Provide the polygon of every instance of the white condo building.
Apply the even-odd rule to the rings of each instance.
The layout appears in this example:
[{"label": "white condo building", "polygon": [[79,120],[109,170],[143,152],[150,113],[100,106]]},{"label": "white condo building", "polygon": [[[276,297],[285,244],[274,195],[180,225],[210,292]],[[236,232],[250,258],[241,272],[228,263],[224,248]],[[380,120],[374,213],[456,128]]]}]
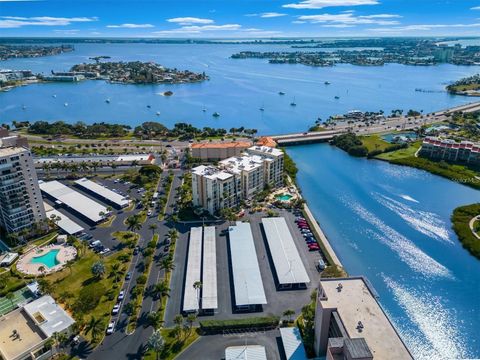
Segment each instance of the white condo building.
[{"label": "white condo building", "polygon": [[21,147],[0,147],[0,226],[4,228],[8,233],[18,232],[22,230],[31,228],[33,224],[46,219],[45,211],[40,190],[38,185],[38,181],[31,153],[27,148]]},{"label": "white condo building", "polygon": [[223,208],[231,208],[239,205],[240,201],[250,199],[263,190],[268,185],[272,187],[277,187],[282,185],[283,181],[283,168],[284,164],[283,153],[281,150],[265,146],[254,146],[247,149],[245,153],[241,156],[228,158],[219,162],[218,166],[199,166],[192,169],[192,186],[193,204],[203,208],[213,214]]}]

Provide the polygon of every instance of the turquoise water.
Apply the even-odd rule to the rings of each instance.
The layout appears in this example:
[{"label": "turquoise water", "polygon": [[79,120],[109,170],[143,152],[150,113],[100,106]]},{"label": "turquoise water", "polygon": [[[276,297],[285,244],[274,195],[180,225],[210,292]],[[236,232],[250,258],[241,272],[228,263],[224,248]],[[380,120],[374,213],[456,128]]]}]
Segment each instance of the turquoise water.
[{"label": "turquoise water", "polygon": [[287,150],[299,168],[297,179],[309,206],[325,232],[338,256],[350,275],[366,275],[380,296],[380,302],[400,332],[404,340],[417,359],[480,359],[480,341],[478,335],[480,324],[480,262],[463,249],[451,228],[450,217],[453,209],[458,206],[480,201],[480,192],[470,188],[416,169],[392,165],[380,161],[354,158],[327,144],[291,147]]},{"label": "turquoise water", "polygon": [[37,257],[33,257],[30,262],[30,263],[35,264],[42,264],[49,268],[51,268],[61,263],[57,260],[57,254],[58,254],[60,250],[58,249],[54,249],[49,251],[45,254]]},{"label": "turquoise water", "polygon": [[276,198],[276,199],[282,200],[280,201],[287,201],[291,199],[292,197],[292,195],[288,194],[284,194],[275,196]]},{"label": "turquoise water", "polygon": [[388,142],[392,142],[394,138],[398,136],[403,137],[408,137],[412,140],[414,140],[417,138],[417,134],[414,132],[395,132],[397,133],[392,133],[383,135],[382,138],[383,139]]},{"label": "turquoise water", "polygon": [[[200,83],[173,85],[132,85],[110,84],[103,81],[86,81],[79,83],[61,83],[37,84],[18,88],[6,93],[0,93],[0,117],[3,123],[15,120],[64,120],[68,122],[81,121],[88,123],[103,121],[123,123],[134,126],[145,121],[159,121],[168,126],[181,121],[193,123],[198,126],[222,127],[228,129],[242,125],[248,128],[257,128],[260,134],[275,134],[305,130],[313,124],[318,117],[325,119],[329,116],[344,113],[350,110],[377,111],[381,109],[388,113],[393,109],[414,109],[428,112],[471,101],[470,98],[451,95],[444,91],[445,85],[459,78],[477,73],[480,67],[446,65],[423,67],[392,64],[381,67],[366,67],[347,65],[340,65],[333,67],[310,67],[302,65],[273,65],[262,59],[236,60],[228,58],[235,52],[252,49],[258,51],[293,50],[283,45],[196,45],[140,44],[74,44],[76,51],[57,56],[25,59],[14,59],[1,62],[1,68],[30,69],[36,72],[48,73],[52,70],[67,70],[74,64],[87,62],[90,56],[107,55],[112,57],[111,61],[128,60],[155,61],[166,66],[207,72],[211,80]],[[174,91],[172,97],[158,95],[167,90]],[[217,118],[212,117],[212,112],[218,112],[222,115]],[[294,96],[297,107],[289,106]],[[278,91],[284,91],[287,95],[279,96]],[[416,87],[427,92],[415,92]],[[332,83],[328,86],[324,85],[325,80]],[[108,97],[111,103],[104,102]],[[264,112],[258,109],[263,106]]]}]

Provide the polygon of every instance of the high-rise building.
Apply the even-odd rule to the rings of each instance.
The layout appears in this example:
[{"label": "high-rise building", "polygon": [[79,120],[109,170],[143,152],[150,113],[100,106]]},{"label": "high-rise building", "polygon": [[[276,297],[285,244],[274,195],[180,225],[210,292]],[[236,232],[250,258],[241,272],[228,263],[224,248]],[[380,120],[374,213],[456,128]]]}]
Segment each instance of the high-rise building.
[{"label": "high-rise building", "polygon": [[260,192],[264,190],[266,186],[275,187],[280,187],[283,183],[283,169],[284,163],[282,150],[264,146],[254,146],[247,149],[245,153],[241,156],[228,158],[219,162],[217,166],[206,166],[202,165],[192,169],[192,190],[193,204],[206,210],[211,213],[215,213],[223,208],[229,208],[238,206],[241,200],[248,200]]},{"label": "high-rise building", "polygon": [[[0,138],[0,144],[5,144],[4,139],[7,139],[7,146],[0,145],[0,226],[9,233],[18,232],[22,230],[31,228],[34,223],[38,223],[46,218],[45,212],[31,153],[26,147],[17,146],[17,142],[7,135],[8,133],[2,132],[2,135],[6,135]],[[23,143],[23,137],[16,139]]]}]

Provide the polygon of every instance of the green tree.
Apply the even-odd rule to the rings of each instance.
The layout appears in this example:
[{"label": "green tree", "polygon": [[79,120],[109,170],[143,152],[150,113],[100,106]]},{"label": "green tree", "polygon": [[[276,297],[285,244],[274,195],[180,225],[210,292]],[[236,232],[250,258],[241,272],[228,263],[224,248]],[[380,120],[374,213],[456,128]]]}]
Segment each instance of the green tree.
[{"label": "green tree", "polygon": [[85,329],[85,333],[87,334],[91,333],[91,335],[94,342],[103,330],[103,324],[102,320],[93,316],[92,316],[87,324]]},{"label": "green tree", "polygon": [[141,221],[140,217],[136,214],[135,215],[129,216],[126,220],[127,229],[131,231],[137,231],[141,229],[142,227]]},{"label": "green tree", "polygon": [[147,317],[148,321],[150,324],[155,330],[159,330],[163,322],[163,317],[161,312],[157,312],[155,311],[150,313],[149,313]]},{"label": "green tree", "polygon": [[92,274],[98,279],[104,276],[106,271],[105,265],[102,261],[98,261],[92,265],[91,270]]},{"label": "green tree", "polygon": [[295,315],[295,311],[291,309],[288,309],[283,312],[283,316],[287,317],[289,323],[290,322],[292,321],[292,316]]},{"label": "green tree", "polygon": [[169,288],[166,280],[164,280],[160,282],[156,284],[155,284],[152,290],[152,294],[154,297],[159,299],[169,295],[170,291],[170,288]]},{"label": "green tree", "polygon": [[152,335],[148,338],[147,343],[147,348],[153,351],[156,355],[156,359],[159,360],[160,358],[160,354],[163,350],[165,345],[165,342],[159,330],[155,330]]},{"label": "green tree", "polygon": [[149,230],[153,231],[152,232],[152,236],[154,235],[155,231],[156,230],[158,226],[155,224],[153,223],[149,225]]}]

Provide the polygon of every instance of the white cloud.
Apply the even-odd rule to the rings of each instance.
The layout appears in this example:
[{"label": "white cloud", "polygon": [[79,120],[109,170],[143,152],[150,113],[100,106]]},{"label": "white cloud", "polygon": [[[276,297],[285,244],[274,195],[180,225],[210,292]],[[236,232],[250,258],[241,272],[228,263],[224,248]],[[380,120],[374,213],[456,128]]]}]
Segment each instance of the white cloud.
[{"label": "white cloud", "polygon": [[[350,26],[368,24],[373,24],[385,26],[388,25],[396,25],[400,23],[396,20],[388,20],[401,17],[399,15],[389,14],[382,14],[359,16],[354,15],[351,11],[338,14],[327,14],[329,13],[314,15],[307,15],[299,16],[297,20],[301,21],[313,23],[319,23],[327,25],[347,25]],[[334,26],[339,27],[341,26]]]},{"label": "white cloud", "polygon": [[368,29],[366,30],[374,32],[393,33],[399,33],[415,31],[430,31],[436,29],[462,28],[476,28],[480,27],[480,23],[473,23],[469,24],[415,24],[403,26],[399,26],[388,28],[375,28]]},{"label": "white cloud", "polygon": [[56,17],[28,17],[6,16],[0,16],[0,28],[19,28],[25,26],[67,26],[73,23],[98,21],[98,17],[74,17],[70,18]]},{"label": "white cloud", "polygon": [[194,25],[190,26],[184,26],[177,29],[168,30],[164,30],[153,32],[153,34],[162,35],[167,35],[172,34],[170,35],[185,34],[199,34],[203,32],[224,31],[232,31],[241,29],[241,25],[237,24],[226,24],[224,25],[208,25],[198,26]]},{"label": "white cloud", "polygon": [[81,30],[75,29],[55,29],[57,30],[52,30],[56,33],[67,34],[65,35],[71,34],[75,34],[79,32]]},{"label": "white cloud", "polygon": [[130,29],[141,28],[152,28],[155,26],[151,24],[141,24],[123,23],[125,24],[113,25],[108,25],[105,27],[110,28],[126,28]]},{"label": "white cloud", "polygon": [[305,9],[320,9],[328,7],[358,6],[363,5],[375,5],[379,4],[379,0],[306,0],[296,3],[292,3],[283,5],[284,8]]},{"label": "white cloud", "polygon": [[284,13],[272,12],[266,12],[264,13],[257,13],[247,14],[244,16],[251,17],[258,17],[256,16],[263,18],[271,18],[287,16],[288,15]]},{"label": "white cloud", "polygon": [[191,17],[180,17],[176,18],[173,18],[167,19],[167,22],[174,23],[181,25],[185,25],[200,24],[213,24],[215,20],[210,19]]},{"label": "white cloud", "polygon": [[474,6],[476,7],[472,7],[471,10],[480,10],[480,6]]}]

